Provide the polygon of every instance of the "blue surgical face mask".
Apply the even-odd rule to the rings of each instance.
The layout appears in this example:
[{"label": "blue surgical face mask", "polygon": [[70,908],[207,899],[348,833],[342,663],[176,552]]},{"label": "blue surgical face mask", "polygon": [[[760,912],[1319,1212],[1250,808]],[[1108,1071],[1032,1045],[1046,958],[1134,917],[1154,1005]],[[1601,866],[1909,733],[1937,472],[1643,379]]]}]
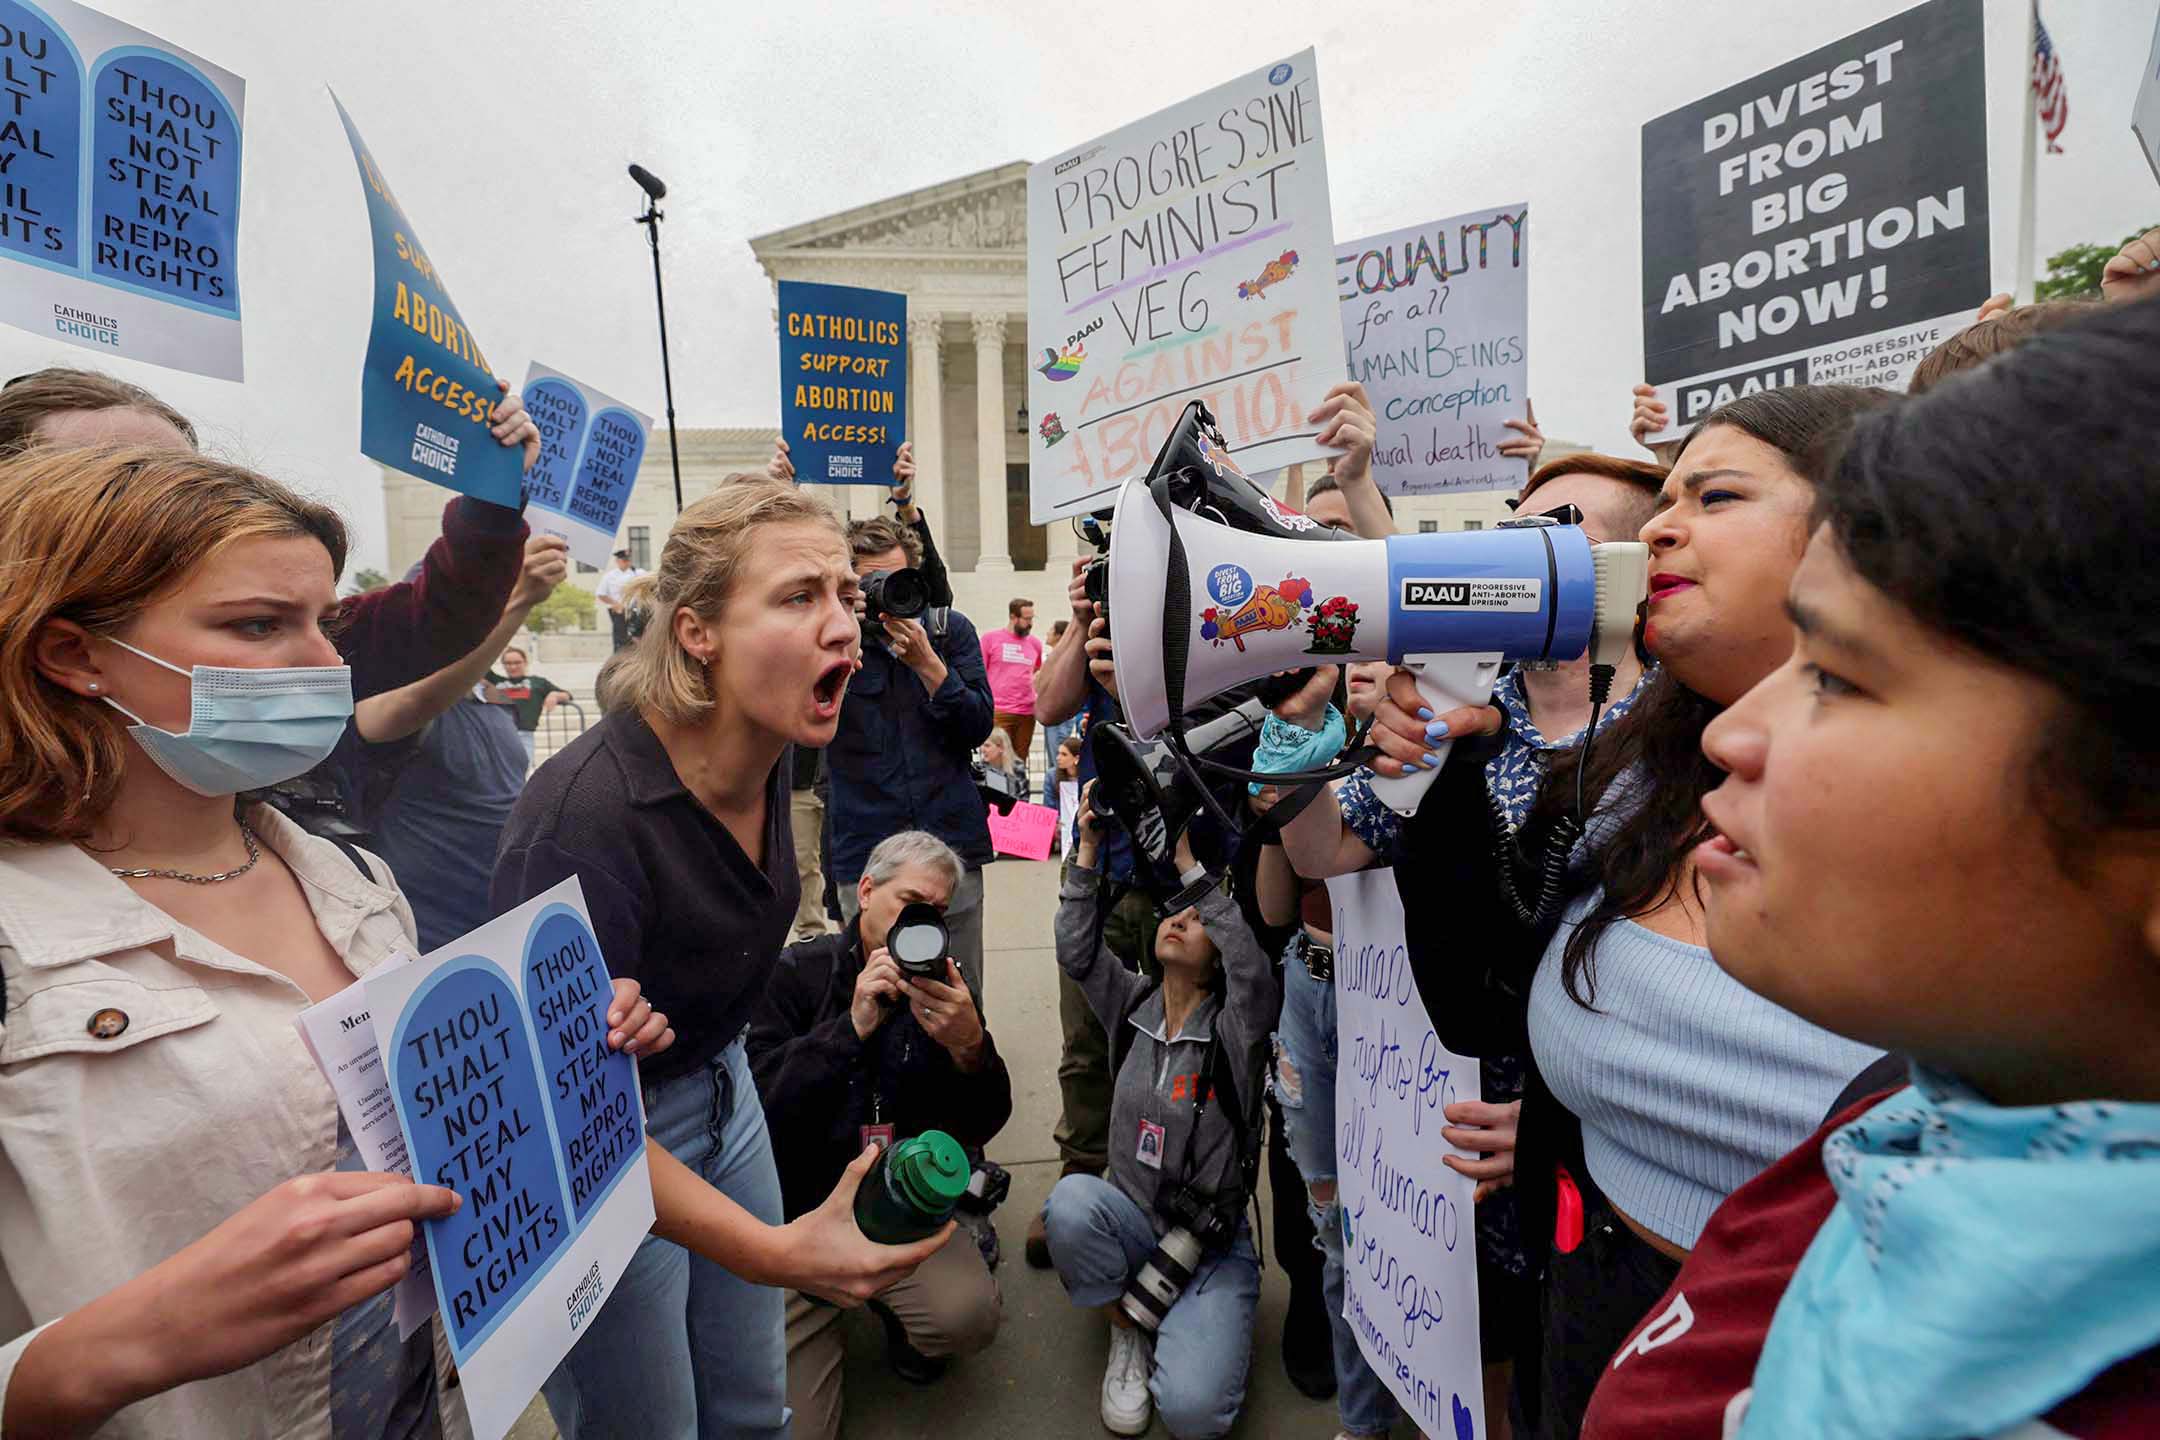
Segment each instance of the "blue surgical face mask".
[{"label": "blue surgical face mask", "polygon": [[128,731],[139,747],[172,779],[198,794],[215,797],[265,788],[306,773],[332,752],[353,712],[349,666],[250,668],[194,666],[191,673],[115,638],[112,643],[191,680],[191,723],[184,734],[153,727],[108,695],[105,701],[135,722]]}]

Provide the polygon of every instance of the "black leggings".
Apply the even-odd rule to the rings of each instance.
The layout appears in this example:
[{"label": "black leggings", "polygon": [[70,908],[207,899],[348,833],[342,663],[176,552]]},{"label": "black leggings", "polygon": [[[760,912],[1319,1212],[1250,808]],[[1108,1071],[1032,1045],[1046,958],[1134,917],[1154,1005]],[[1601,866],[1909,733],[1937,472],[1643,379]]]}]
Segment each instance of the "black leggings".
[{"label": "black leggings", "polygon": [[1538,1435],[1543,1440],[1577,1440],[1592,1394],[1612,1357],[1676,1279],[1681,1265],[1644,1242],[1618,1218],[1608,1203],[1585,1186],[1584,1239],[1570,1254],[1552,1250],[1540,1301],[1543,1334]]}]

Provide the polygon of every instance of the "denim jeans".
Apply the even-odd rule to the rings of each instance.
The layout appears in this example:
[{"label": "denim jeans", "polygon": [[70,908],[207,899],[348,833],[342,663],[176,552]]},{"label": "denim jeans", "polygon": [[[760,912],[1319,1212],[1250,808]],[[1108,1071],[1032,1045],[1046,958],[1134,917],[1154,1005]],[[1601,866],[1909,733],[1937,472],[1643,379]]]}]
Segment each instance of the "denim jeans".
[{"label": "denim jeans", "polygon": [[1312,1204],[1309,1187],[1337,1179],[1335,1090],[1337,1062],[1337,1018],[1333,985],[1313,979],[1302,958],[1302,936],[1292,938],[1285,957],[1283,1004],[1276,1039],[1276,1064],[1270,1083],[1284,1117],[1287,1147],[1308,1187],[1308,1208],[1324,1260],[1322,1283],[1331,1326],[1341,1429],[1353,1435],[1366,1436],[1387,1433],[1399,1411],[1393,1396],[1363,1356],[1344,1311],[1343,1241],[1337,1203]]},{"label": "denim jeans", "polygon": [[[787,1436],[785,1290],[752,1284],[672,1243],[648,1237],[585,1333],[542,1387],[548,1407],[564,1440],[710,1440]],[[648,1134],[669,1152],[759,1219],[775,1226],[783,1221],[781,1195],[765,1117],[739,1037],[702,1069],[645,1088]]]},{"label": "denim jeans", "polygon": [[[1192,1278],[1162,1320],[1155,1339],[1149,1386],[1158,1414],[1173,1440],[1212,1440],[1229,1432],[1241,1408],[1249,1371],[1253,1325],[1260,1285],[1259,1260],[1243,1224],[1229,1252],[1204,1257]],[[1156,1245],[1152,1221],[1136,1202],[1106,1179],[1075,1173],[1059,1180],[1044,1206],[1051,1257],[1072,1302],[1085,1308],[1113,1304]]]}]

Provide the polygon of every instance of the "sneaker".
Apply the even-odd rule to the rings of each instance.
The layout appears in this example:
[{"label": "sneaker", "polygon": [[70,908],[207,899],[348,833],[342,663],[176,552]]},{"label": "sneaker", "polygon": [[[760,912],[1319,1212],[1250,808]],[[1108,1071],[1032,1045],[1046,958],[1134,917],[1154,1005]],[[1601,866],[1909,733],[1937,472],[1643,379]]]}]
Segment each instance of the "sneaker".
[{"label": "sneaker", "polygon": [[1050,1269],[1052,1261],[1047,1239],[1047,1228],[1046,1214],[1039,1210],[1031,1221],[1025,1238],[1025,1257],[1029,1266],[1039,1270]]},{"label": "sneaker", "polygon": [[1152,1417],[1152,1403],[1148,1387],[1149,1362],[1143,1337],[1138,1329],[1112,1324],[1109,1354],[1101,1391],[1101,1418],[1105,1427],[1114,1434],[1125,1436],[1141,1436],[1148,1430]]},{"label": "sneaker", "polygon": [[888,1363],[896,1375],[911,1384],[928,1385],[941,1377],[951,1365],[949,1357],[932,1357],[924,1355],[909,1343],[904,1324],[886,1307],[873,1305],[873,1311],[882,1322],[885,1332]]}]

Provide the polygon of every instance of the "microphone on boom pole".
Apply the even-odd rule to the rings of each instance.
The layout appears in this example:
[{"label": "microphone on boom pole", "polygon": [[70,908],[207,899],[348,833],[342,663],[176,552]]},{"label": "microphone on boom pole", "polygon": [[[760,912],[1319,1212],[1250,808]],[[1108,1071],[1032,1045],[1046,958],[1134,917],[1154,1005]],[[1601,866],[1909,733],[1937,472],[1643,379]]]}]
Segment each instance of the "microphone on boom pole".
[{"label": "microphone on boom pole", "polygon": [[646,196],[645,211],[632,222],[647,226],[652,257],[663,371],[663,380],[675,498],[678,514],[682,508],[682,487],[674,408],[661,267],[658,227],[664,216],[656,203],[667,194],[667,186],[663,181],[640,165],[633,163],[628,166],[628,173]]}]

